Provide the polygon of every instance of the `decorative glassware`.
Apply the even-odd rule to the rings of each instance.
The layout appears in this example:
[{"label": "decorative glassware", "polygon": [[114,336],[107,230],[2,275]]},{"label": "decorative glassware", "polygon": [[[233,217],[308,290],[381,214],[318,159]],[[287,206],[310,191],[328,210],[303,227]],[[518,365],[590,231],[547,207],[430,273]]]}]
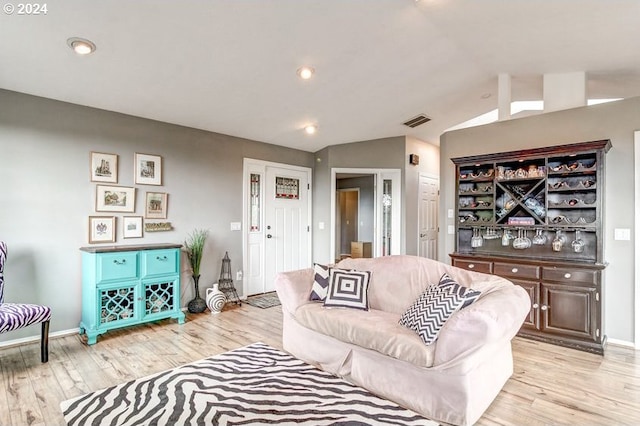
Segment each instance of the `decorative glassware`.
[{"label": "decorative glassware", "polygon": [[545,235],[543,233],[543,229],[537,229],[536,232],[535,236],[533,237],[532,242],[535,245],[542,245],[546,244],[547,239]]},{"label": "decorative glassware", "polygon": [[557,252],[561,251],[566,241],[566,237],[563,235],[561,230],[556,230],[556,235],[552,242],[552,250]]},{"label": "decorative glassware", "polygon": [[512,237],[509,229],[505,229],[502,236],[501,243],[502,246],[508,246],[510,245],[510,241]]},{"label": "decorative glassware", "polygon": [[586,244],[583,239],[581,239],[580,231],[576,229],[575,233],[576,233],[575,239],[571,244],[572,248],[575,253],[582,253]]},{"label": "decorative glassware", "polygon": [[477,248],[482,246],[483,244],[483,238],[480,231],[481,231],[480,228],[473,228],[473,235],[471,239],[471,247],[473,248]]}]

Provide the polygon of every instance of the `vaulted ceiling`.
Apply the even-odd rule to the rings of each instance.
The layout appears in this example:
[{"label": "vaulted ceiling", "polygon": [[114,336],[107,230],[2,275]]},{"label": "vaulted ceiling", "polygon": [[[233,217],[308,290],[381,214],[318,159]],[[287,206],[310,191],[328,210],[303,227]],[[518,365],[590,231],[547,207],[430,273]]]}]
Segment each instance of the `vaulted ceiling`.
[{"label": "vaulted ceiling", "polygon": [[[513,100],[542,99],[542,76],[548,73],[587,72],[589,98],[622,98],[640,95],[640,56],[638,52],[640,0],[384,0],[101,0],[67,0],[48,4],[46,15],[27,15],[0,13],[0,88],[305,150],[314,152],[328,145],[406,134],[438,145],[443,130],[497,107],[497,74],[511,74]],[[98,49],[91,55],[79,57],[66,45],[69,37],[84,37],[94,42]],[[414,129],[401,125],[404,121],[422,112],[433,120]],[[307,82],[298,78],[295,71],[304,64],[315,68],[315,74]],[[316,135],[306,135],[301,128],[311,122],[320,126]]]}]

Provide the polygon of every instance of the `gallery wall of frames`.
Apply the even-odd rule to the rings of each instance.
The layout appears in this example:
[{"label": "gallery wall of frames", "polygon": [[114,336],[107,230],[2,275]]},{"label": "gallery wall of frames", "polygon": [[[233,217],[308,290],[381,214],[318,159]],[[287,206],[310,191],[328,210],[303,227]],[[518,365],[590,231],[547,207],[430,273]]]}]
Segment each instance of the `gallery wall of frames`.
[{"label": "gallery wall of frames", "polygon": [[[136,186],[124,186],[118,185],[119,178],[118,159],[118,154],[96,152],[90,152],[90,180],[95,183],[95,204],[93,209],[96,213],[88,218],[88,244],[115,243],[119,238],[126,239],[143,238],[145,232],[167,231],[172,229],[170,222],[166,222],[168,207],[168,193],[156,190],[145,190],[143,207],[136,206],[136,192],[143,189]],[[157,155],[134,153],[134,185],[162,187],[163,183],[162,174],[162,157]]]},{"label": "gallery wall of frames", "polygon": [[451,255],[454,266],[504,276],[527,290],[531,298],[532,308],[520,335],[602,354],[605,339],[601,330],[602,303],[601,276],[605,265],[603,259],[603,224],[605,155],[611,146],[609,139],[536,149],[452,159],[456,169],[456,250]]}]

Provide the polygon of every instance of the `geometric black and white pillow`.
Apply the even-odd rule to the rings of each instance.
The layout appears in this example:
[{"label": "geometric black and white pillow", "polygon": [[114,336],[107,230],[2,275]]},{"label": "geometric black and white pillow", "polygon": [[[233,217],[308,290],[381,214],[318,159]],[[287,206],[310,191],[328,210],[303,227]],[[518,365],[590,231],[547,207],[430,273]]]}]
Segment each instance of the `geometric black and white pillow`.
[{"label": "geometric black and white pillow", "polygon": [[419,297],[403,314],[400,319],[399,323],[404,326],[416,332],[426,345],[430,345],[436,340],[441,329],[449,318],[460,309],[465,301],[465,297],[457,292],[453,286],[448,286],[432,285],[425,290]]},{"label": "geometric black and white pillow", "polygon": [[309,300],[314,301],[324,301],[326,297],[327,292],[329,285],[329,273],[330,267],[326,265],[314,264],[314,282],[311,291],[310,295]]},{"label": "geometric black and white pillow", "polygon": [[367,310],[369,309],[368,296],[368,291],[371,274],[370,271],[352,271],[334,268],[331,268],[328,292],[324,304],[325,307],[340,307]]},{"label": "geometric black and white pillow", "polygon": [[441,287],[447,287],[451,286],[453,290],[458,293],[465,298],[465,300],[461,308],[461,309],[466,307],[470,305],[474,302],[480,297],[481,293],[480,291],[465,287],[459,284],[454,280],[445,272],[441,277],[438,285]]}]

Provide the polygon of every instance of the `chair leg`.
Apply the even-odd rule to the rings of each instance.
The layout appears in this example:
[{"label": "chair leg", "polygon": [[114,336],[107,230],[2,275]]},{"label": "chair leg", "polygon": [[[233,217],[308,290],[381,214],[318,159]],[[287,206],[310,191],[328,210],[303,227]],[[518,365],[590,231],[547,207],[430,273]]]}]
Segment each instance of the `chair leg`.
[{"label": "chair leg", "polygon": [[50,321],[49,320],[42,323],[41,344],[41,362],[44,363],[48,362],[48,343],[49,325]]}]

